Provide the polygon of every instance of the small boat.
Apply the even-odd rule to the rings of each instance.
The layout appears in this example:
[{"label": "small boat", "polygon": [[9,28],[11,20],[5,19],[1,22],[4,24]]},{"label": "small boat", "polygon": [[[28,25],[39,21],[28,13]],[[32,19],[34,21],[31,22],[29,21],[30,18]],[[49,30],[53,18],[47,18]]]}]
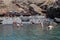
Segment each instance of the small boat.
[{"label": "small boat", "polygon": [[60,18],[55,18],[55,22],[60,23]]}]

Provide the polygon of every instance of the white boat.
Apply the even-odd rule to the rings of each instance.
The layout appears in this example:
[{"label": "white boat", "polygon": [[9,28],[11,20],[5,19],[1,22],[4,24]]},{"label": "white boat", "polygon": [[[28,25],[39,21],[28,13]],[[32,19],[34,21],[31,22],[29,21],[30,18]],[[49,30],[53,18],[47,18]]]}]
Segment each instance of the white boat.
[{"label": "white boat", "polygon": [[7,18],[4,17],[2,23],[3,24],[13,24],[13,19],[9,17]]},{"label": "white boat", "polygon": [[12,17],[4,18],[6,17],[2,18],[3,22],[2,20],[2,24],[13,24],[14,20],[17,24],[18,23],[28,24],[29,23],[30,25],[30,21],[25,21],[27,20],[21,21],[23,20],[19,17],[15,17],[11,18]]},{"label": "white boat", "polygon": [[2,24],[13,24],[14,21],[18,23],[29,24],[31,24],[32,21],[34,24],[42,23],[43,25],[44,20],[46,20],[45,16],[33,16],[25,17],[21,16],[23,17],[12,17],[14,18],[10,17],[6,17],[8,18],[3,17],[2,19],[2,21],[3,19]]},{"label": "white boat", "polygon": [[5,17],[1,20],[3,20],[2,23],[3,24],[13,24],[14,21],[18,22],[16,23],[21,23],[21,19],[19,17],[15,18],[10,17],[6,18]]},{"label": "white boat", "polygon": [[60,22],[60,18],[55,18],[56,23],[57,22]]},{"label": "white boat", "polygon": [[30,21],[36,24],[41,23],[43,23],[44,19],[45,21],[45,16],[32,16],[31,20]]}]

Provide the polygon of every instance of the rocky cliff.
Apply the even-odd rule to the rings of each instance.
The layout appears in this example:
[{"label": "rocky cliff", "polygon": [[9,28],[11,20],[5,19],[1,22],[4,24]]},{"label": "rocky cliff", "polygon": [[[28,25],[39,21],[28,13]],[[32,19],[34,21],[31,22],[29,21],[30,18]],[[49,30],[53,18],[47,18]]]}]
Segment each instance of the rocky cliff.
[{"label": "rocky cliff", "polygon": [[6,0],[3,0],[5,5],[6,5],[6,9],[9,11],[15,11],[21,13],[19,12],[28,13],[26,14],[30,13],[31,15],[40,14],[42,15],[46,13],[46,12],[49,14],[49,12],[51,12],[50,10],[48,13],[47,10],[48,12],[48,9],[52,8],[50,7],[58,8],[60,6],[58,6],[60,2],[55,0],[8,0],[10,1]]}]

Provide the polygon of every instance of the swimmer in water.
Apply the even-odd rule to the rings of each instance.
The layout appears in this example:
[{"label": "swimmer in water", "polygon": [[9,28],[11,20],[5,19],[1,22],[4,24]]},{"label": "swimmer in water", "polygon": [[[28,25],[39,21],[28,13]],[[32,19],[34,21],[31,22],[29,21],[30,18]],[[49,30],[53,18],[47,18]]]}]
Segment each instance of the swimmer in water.
[{"label": "swimmer in water", "polygon": [[16,26],[16,21],[13,21],[13,25]]},{"label": "swimmer in water", "polygon": [[19,23],[16,24],[17,26],[18,29],[20,26],[20,24]]},{"label": "swimmer in water", "polygon": [[18,29],[19,31],[22,26],[23,28],[23,25],[24,24],[20,23],[19,23],[16,24]]},{"label": "swimmer in water", "polygon": [[14,28],[20,30],[21,27],[23,27],[23,24],[21,23],[17,23],[15,19],[13,22]]},{"label": "swimmer in water", "polygon": [[51,26],[50,24],[48,27],[49,30],[52,30],[53,28],[52,24]]}]

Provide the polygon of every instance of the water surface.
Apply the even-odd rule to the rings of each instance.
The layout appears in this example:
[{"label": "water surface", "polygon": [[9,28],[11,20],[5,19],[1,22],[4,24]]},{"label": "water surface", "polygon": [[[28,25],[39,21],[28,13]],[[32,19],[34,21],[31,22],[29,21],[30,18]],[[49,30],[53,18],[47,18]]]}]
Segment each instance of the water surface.
[{"label": "water surface", "polygon": [[40,25],[36,24],[25,24],[24,26],[19,29],[21,30],[17,30],[17,28],[15,27],[12,26],[14,25],[0,25],[0,40],[60,40],[60,25],[59,24],[55,27],[53,28],[55,29],[49,30],[48,31],[46,27],[45,27],[42,29]]}]

